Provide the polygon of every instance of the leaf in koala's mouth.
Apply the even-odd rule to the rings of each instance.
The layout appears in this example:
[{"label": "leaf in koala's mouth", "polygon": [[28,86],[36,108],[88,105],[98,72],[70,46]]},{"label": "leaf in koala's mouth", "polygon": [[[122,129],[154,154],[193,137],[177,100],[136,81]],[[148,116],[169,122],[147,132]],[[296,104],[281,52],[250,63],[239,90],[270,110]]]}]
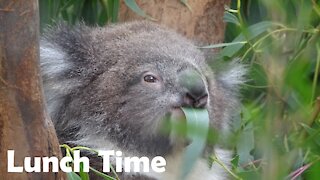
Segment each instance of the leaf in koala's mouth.
[{"label": "leaf in koala's mouth", "polygon": [[186,179],[187,175],[191,171],[197,160],[202,153],[206,145],[206,142],[209,129],[209,117],[207,109],[182,108],[183,111],[185,115],[187,123],[187,136],[191,141],[191,143],[187,146],[185,151],[183,155],[182,164],[181,175],[181,179]]}]

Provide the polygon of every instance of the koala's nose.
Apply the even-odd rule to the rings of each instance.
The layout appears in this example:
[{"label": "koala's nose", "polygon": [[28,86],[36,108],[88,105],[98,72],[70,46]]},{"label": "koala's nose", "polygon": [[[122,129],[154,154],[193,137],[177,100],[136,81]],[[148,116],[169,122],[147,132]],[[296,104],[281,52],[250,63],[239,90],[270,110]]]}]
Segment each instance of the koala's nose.
[{"label": "koala's nose", "polygon": [[184,91],[182,95],[183,97],[183,101],[182,106],[192,107],[197,108],[203,108],[206,106],[208,98],[208,94],[204,83],[200,75],[196,71],[192,70],[186,70],[182,72],[181,72],[179,76],[179,81],[180,85],[184,88]]}]

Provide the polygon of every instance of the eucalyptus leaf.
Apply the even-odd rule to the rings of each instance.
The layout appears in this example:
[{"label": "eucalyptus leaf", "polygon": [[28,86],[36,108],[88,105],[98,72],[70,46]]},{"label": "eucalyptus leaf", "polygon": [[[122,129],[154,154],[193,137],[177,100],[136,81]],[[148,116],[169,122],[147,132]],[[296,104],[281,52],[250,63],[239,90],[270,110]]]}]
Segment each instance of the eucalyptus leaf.
[{"label": "eucalyptus leaf", "polygon": [[81,178],[81,180],[89,180],[90,178],[89,179],[89,174],[88,173],[83,171],[84,166],[82,162],[80,164],[80,170],[79,174]]},{"label": "eucalyptus leaf", "polygon": [[251,154],[252,149],[254,149],[254,140],[253,123],[251,122],[249,123],[248,123],[239,135],[237,145],[237,152],[239,156],[239,160],[240,164],[243,164],[248,163],[254,160],[253,156]]},{"label": "eucalyptus leaf", "polygon": [[99,3],[100,1],[101,11],[99,15],[98,22],[99,26],[100,25],[106,24],[108,20],[109,18],[110,20],[111,14],[110,15],[111,11],[109,9],[109,5],[108,1],[104,0],[100,0]]},{"label": "eucalyptus leaf", "polygon": [[[232,42],[238,42],[249,41],[255,38],[263,33],[267,31],[267,30],[275,25],[275,23],[267,21],[263,21],[250,26],[249,26],[246,32],[247,33],[242,33],[235,38]],[[228,57],[232,57],[244,46],[243,42],[232,46],[229,46],[225,48],[221,51],[221,55],[224,56]]]},{"label": "eucalyptus leaf", "polygon": [[67,174],[67,179],[70,180],[82,180],[80,176],[74,172],[65,173]]},{"label": "eucalyptus leaf", "polygon": [[239,155],[234,155],[236,156],[232,158],[231,163],[232,167],[235,169],[239,166]]},{"label": "eucalyptus leaf", "polygon": [[133,11],[139,15],[143,17],[147,18],[151,20],[155,20],[155,19],[145,13],[137,4],[135,0],[124,0],[125,4]]},{"label": "eucalyptus leaf", "polygon": [[318,129],[312,128],[306,124],[302,123],[299,124],[305,129],[305,130],[309,136],[307,139],[307,140],[311,140],[315,142],[319,147],[320,145],[320,138],[319,140],[320,134],[320,130],[317,128]]},{"label": "eucalyptus leaf", "polygon": [[192,10],[192,9],[188,3],[188,0],[180,0],[191,12]]},{"label": "eucalyptus leaf", "polygon": [[108,1],[111,6],[112,7],[108,10],[112,12],[111,15],[111,21],[113,22],[117,22],[118,18],[118,14],[120,6],[120,4],[119,0],[108,0]]},{"label": "eucalyptus leaf", "polygon": [[187,136],[191,141],[190,145],[187,146],[185,151],[183,155],[183,161],[182,166],[181,179],[186,179],[186,177],[190,171],[191,171],[195,164],[197,160],[203,151],[206,145],[206,141],[209,129],[209,118],[208,111],[205,109],[182,108],[183,111],[186,117],[187,123]]},{"label": "eucalyptus leaf", "polygon": [[235,15],[231,13],[226,11],[224,14],[223,19],[224,22],[227,22],[235,24],[239,26],[240,24],[239,20]]},{"label": "eucalyptus leaf", "polygon": [[316,133],[316,130],[313,129],[306,124],[302,123],[299,124],[305,129],[305,130],[308,134],[312,136],[312,135]]}]

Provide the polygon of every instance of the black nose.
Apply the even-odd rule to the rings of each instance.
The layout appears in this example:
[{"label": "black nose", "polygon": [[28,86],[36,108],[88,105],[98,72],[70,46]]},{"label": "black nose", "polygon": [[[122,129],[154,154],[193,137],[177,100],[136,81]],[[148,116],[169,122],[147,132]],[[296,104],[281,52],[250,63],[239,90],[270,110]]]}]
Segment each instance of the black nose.
[{"label": "black nose", "polygon": [[193,70],[184,70],[179,76],[179,82],[181,86],[182,86],[184,90],[182,93],[183,98],[183,102],[182,105],[184,106],[198,108],[203,108],[206,106],[208,98],[208,94],[204,83],[200,75],[200,74]]}]

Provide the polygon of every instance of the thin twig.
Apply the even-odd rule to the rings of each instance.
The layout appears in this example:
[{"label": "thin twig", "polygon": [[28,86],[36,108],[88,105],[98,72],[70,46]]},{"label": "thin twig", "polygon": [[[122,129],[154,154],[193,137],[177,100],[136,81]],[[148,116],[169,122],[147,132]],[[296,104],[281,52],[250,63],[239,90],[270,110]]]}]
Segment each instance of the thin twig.
[{"label": "thin twig", "polygon": [[217,163],[225,170],[232,176],[236,179],[238,180],[242,180],[242,178],[238,176],[234,173],[222,162],[221,161],[216,155],[212,155],[214,156],[211,156],[211,159],[215,162]]},{"label": "thin twig", "polygon": [[258,160],[254,160],[248,163],[241,165],[242,168],[245,168],[251,165],[255,165],[259,163],[263,163],[263,159],[256,159]]},{"label": "thin twig", "polygon": [[303,166],[299,168],[293,172],[289,174],[289,176],[290,180],[294,180],[298,177],[313,164],[311,163],[308,164]]}]

